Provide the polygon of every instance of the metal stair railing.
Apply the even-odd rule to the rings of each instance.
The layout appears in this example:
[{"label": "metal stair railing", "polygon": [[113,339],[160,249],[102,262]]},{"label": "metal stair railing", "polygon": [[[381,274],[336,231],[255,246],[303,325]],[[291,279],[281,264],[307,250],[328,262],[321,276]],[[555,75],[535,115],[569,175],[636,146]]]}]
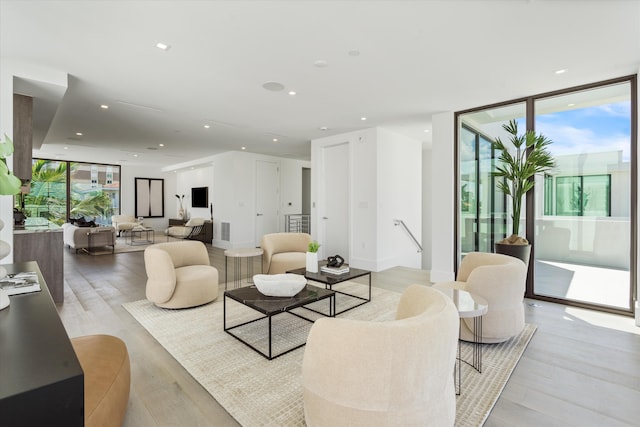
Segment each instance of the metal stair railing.
[{"label": "metal stair railing", "polygon": [[394,223],[395,227],[396,226],[400,225],[410,237],[418,249],[417,252],[420,253],[424,250],[423,249],[421,245],[410,230],[408,228],[402,219],[393,219]]}]

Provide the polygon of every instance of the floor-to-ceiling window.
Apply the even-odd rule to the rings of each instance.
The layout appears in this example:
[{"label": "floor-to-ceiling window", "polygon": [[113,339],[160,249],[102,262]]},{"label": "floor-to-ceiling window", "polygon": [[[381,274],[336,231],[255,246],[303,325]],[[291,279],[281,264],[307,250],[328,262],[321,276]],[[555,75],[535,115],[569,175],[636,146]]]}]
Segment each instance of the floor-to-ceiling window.
[{"label": "floor-to-ceiling window", "polygon": [[[635,279],[634,246],[636,241],[634,216],[635,148],[635,77],[629,77],[457,113],[458,200],[457,239],[458,259],[471,250],[492,252],[493,248],[487,242],[501,240],[508,225],[510,214],[495,190],[494,183],[482,177],[496,165],[493,154],[482,149],[482,142],[502,137],[501,126],[512,119],[518,120],[520,130],[534,130],[554,141],[548,148],[555,160],[554,168],[535,178],[535,192],[527,198],[520,234],[525,235],[533,244],[526,296],[615,311],[631,313]],[[507,227],[497,227],[500,219]],[[494,224],[483,228],[483,223]]]},{"label": "floor-to-ceiling window", "polygon": [[32,179],[30,185],[30,191],[17,199],[18,208],[24,209],[27,219],[27,225],[43,225],[50,223],[60,225],[70,218],[83,218],[88,221],[93,221],[97,224],[107,225],[111,223],[111,215],[119,213],[120,189],[120,167],[116,165],[107,165],[39,159],[34,159],[32,163]]},{"label": "floor-to-ceiling window", "polygon": [[549,150],[555,158],[555,167],[546,173],[544,185],[536,185],[534,294],[537,295],[631,311],[630,273],[631,257],[631,128],[631,82],[624,81],[611,84],[534,99],[535,129],[552,140]]}]

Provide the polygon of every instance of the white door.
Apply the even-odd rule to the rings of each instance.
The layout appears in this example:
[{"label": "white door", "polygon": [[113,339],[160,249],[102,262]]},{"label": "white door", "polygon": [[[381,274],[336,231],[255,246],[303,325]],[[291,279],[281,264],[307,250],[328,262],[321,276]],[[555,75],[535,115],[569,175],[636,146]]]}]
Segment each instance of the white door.
[{"label": "white door", "polygon": [[265,161],[256,161],[256,205],[255,228],[255,244],[258,246],[263,235],[270,233],[278,232],[279,204],[279,168],[277,163]]},{"label": "white door", "polygon": [[324,205],[320,210],[320,223],[322,252],[324,257],[340,254],[347,262],[349,258],[349,147],[347,142],[340,144],[323,148],[323,165],[324,187],[323,191],[324,199]]}]

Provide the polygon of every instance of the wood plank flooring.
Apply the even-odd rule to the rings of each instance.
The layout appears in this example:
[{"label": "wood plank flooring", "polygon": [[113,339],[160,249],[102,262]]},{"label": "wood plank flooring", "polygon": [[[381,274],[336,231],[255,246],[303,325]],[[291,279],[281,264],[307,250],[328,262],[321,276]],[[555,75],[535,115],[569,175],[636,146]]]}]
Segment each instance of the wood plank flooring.
[{"label": "wood plank flooring", "polygon": [[[635,327],[631,318],[592,312],[539,301],[526,301],[526,322],[538,325],[538,330],[484,426],[631,426],[640,424],[640,328]],[[104,333],[118,336],[126,342],[130,354],[132,373],[130,400],[124,427],[166,426],[236,426],[235,420],[121,307],[122,303],[145,298],[146,276],[142,252],[99,256],[75,254],[65,249],[65,302],[57,307],[69,336]],[[412,283],[428,283],[428,271],[397,267],[373,275],[373,285],[399,292]],[[219,269],[220,281],[224,281],[224,258],[222,250],[208,246],[212,264]],[[260,272],[259,262],[256,258],[254,272]]]}]

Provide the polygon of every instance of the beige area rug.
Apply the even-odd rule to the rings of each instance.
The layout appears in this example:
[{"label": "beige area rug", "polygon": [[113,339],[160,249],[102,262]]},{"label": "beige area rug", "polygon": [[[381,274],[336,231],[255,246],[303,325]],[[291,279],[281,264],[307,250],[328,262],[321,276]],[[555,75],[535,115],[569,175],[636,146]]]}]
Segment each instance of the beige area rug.
[{"label": "beige area rug", "polygon": [[[163,310],[144,300],[123,304],[124,308],[235,418],[242,426],[304,426],[301,378],[301,367],[304,347],[270,361],[223,331],[223,304],[222,293],[216,302],[200,307],[182,310]],[[535,326],[527,325],[521,334],[505,343],[494,345],[485,345],[483,349],[483,373],[478,373],[466,364],[462,364],[462,393],[457,398],[457,413],[456,426],[481,426],[488,416],[535,330]],[[342,313],[339,317],[376,321],[393,320],[400,294],[373,287],[372,301],[353,310]],[[276,352],[295,342],[300,343],[304,341],[312,324],[289,314],[274,316],[274,347]],[[233,325],[248,319],[260,317],[251,310],[227,298],[227,323]],[[266,331],[266,322],[253,322],[251,327],[242,330],[243,336],[260,349],[266,348]],[[464,360],[472,360],[472,347],[463,343],[461,352]],[[340,296],[336,302],[338,307],[352,304],[354,300]],[[364,290],[366,286],[350,283],[347,287]],[[327,301],[319,301],[319,309],[324,309]],[[311,312],[304,310],[305,316]]]}]

